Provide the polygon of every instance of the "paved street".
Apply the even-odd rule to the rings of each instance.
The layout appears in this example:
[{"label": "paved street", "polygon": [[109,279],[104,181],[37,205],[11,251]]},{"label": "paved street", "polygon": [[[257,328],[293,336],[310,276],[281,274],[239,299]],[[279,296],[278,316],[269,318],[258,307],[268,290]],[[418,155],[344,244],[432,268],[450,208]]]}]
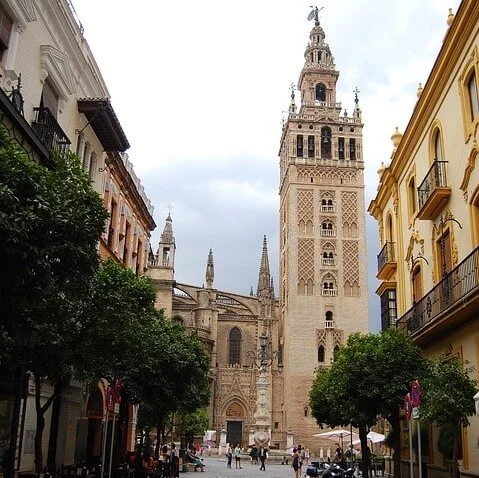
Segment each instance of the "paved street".
[{"label": "paved street", "polygon": [[227,462],[226,457],[204,456],[205,470],[203,474],[200,472],[191,472],[180,474],[180,478],[193,478],[191,475],[200,474],[200,476],[194,478],[205,478],[209,477],[222,478],[294,478],[294,471],[290,465],[281,465],[279,461],[270,463],[266,462],[266,471],[259,471],[260,465],[252,465],[249,458],[242,459],[242,469],[235,469],[235,464],[233,458],[232,469],[227,468]]}]

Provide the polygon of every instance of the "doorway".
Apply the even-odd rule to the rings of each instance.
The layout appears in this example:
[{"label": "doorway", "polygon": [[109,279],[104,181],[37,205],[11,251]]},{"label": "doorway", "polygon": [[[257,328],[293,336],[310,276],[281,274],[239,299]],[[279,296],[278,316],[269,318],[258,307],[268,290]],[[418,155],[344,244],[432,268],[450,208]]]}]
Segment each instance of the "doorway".
[{"label": "doorway", "polygon": [[243,446],[242,439],[242,427],[243,423],[240,421],[227,421],[227,433],[226,440],[230,445],[233,449],[238,443],[241,447]]}]

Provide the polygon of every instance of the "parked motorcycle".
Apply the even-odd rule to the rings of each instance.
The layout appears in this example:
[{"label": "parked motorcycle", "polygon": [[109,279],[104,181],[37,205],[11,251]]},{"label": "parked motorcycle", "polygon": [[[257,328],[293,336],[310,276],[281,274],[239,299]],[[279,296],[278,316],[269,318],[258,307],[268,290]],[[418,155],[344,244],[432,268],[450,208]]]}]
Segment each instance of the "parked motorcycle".
[{"label": "parked motorcycle", "polygon": [[307,467],[305,475],[311,478],[354,478],[354,468],[342,469],[338,464],[334,463],[313,463]]},{"label": "parked motorcycle", "polygon": [[354,478],[354,468],[343,469],[337,463],[333,463],[321,474],[322,478]]}]

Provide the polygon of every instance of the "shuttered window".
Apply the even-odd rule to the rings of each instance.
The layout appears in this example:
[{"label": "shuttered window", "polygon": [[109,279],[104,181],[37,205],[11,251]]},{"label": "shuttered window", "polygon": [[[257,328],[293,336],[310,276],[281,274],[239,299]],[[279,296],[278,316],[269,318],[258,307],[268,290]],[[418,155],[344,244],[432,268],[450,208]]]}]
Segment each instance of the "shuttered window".
[{"label": "shuttered window", "polygon": [[0,55],[8,48],[12,29],[13,22],[11,18],[2,6],[0,6]]}]

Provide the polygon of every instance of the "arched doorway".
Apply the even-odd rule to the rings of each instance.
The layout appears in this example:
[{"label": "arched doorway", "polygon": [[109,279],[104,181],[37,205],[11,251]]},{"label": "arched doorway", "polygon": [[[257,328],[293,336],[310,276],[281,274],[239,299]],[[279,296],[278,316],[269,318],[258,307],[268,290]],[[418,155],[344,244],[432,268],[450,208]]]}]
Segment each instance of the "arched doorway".
[{"label": "arched doorway", "polygon": [[86,414],[88,421],[88,425],[86,445],[86,462],[88,467],[93,467],[97,466],[101,463],[104,411],[106,406],[103,392],[100,388],[100,384],[92,385],[89,392],[86,409]]},{"label": "arched doorway", "polygon": [[226,432],[227,432],[226,439],[230,446],[235,447],[238,443],[242,447],[244,446],[243,439],[243,432],[244,412],[243,408],[239,402],[234,402],[230,404],[226,411],[226,425],[227,423]]}]

